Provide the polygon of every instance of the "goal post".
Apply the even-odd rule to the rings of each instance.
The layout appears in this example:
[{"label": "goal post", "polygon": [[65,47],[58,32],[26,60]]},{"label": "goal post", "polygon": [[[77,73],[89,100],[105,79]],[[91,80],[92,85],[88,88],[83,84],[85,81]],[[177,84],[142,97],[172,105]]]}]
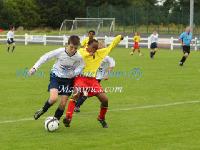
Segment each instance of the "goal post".
[{"label": "goal post", "polygon": [[74,20],[70,20],[66,19],[61,23],[59,34],[76,33],[80,34],[84,34],[90,30],[95,30],[95,31],[97,35],[101,32],[107,34],[109,34],[114,31],[115,27],[115,18],[75,18]]}]

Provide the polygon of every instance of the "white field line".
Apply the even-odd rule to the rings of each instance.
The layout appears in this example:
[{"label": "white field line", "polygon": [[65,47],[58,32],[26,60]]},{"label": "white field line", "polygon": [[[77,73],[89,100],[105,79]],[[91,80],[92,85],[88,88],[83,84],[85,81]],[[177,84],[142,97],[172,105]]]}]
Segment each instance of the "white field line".
[{"label": "white field line", "polygon": [[[196,100],[197,101],[192,101],[178,102],[163,104],[159,104],[151,105],[139,106],[126,108],[116,109],[112,109],[108,111],[112,112],[125,111],[133,110],[142,109],[158,108],[167,107],[179,105],[192,104],[200,103],[200,101]],[[21,118],[23,119],[14,120],[10,120],[0,121],[0,124],[5,124],[19,122],[29,121],[33,121],[35,119],[31,118]],[[44,120],[44,117],[40,117],[43,118]],[[87,114],[89,114],[88,112]]]}]

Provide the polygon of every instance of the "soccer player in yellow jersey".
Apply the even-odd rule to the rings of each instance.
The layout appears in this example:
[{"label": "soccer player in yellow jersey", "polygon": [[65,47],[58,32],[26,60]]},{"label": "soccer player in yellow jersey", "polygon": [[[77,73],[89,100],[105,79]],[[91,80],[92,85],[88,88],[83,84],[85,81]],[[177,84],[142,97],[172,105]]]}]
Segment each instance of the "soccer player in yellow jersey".
[{"label": "soccer player in yellow jersey", "polygon": [[83,48],[88,46],[88,42],[93,39],[94,39],[95,33],[95,31],[94,30],[90,30],[88,33],[88,37],[84,39],[81,43],[81,47],[83,47]]},{"label": "soccer player in yellow jersey", "polygon": [[129,54],[133,55],[133,53],[137,50],[139,54],[140,57],[142,54],[140,51],[139,43],[140,41],[140,34],[137,32],[135,32],[135,34],[133,38],[134,43],[132,48],[132,52]]},{"label": "soccer player in yellow jersey", "polygon": [[75,104],[80,95],[80,94],[84,94],[86,96],[90,97],[95,96],[100,100],[101,104],[100,111],[98,116],[98,120],[101,124],[103,128],[108,128],[108,126],[105,120],[105,116],[108,108],[108,99],[101,86],[97,79],[95,78],[97,70],[98,70],[102,61],[111,51],[114,48],[118,45],[123,38],[121,35],[119,35],[115,37],[115,38],[109,46],[101,49],[98,49],[98,41],[94,39],[89,41],[88,43],[88,47],[86,48],[81,48],[79,51],[85,63],[85,67],[83,70],[82,75],[75,78],[74,83],[74,93],[68,105],[68,108],[66,112],[66,118],[63,119],[63,122],[67,128],[68,126],[69,128],[73,113],[74,112]]}]

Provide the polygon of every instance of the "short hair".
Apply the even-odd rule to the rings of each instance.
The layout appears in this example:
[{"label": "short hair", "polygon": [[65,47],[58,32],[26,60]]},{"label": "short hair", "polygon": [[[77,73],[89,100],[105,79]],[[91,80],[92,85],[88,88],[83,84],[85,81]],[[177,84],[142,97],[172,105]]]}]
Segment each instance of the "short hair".
[{"label": "short hair", "polygon": [[189,26],[187,26],[185,30],[186,30],[190,29],[191,31],[191,27]]},{"label": "short hair", "polygon": [[12,25],[10,25],[9,28],[11,30],[15,27]]},{"label": "short hair", "polygon": [[94,30],[90,30],[88,33],[92,32],[95,36],[95,31]]},{"label": "short hair", "polygon": [[92,39],[88,41],[88,45],[90,45],[95,42],[97,43],[99,42],[95,39]]},{"label": "short hair", "polygon": [[78,36],[74,35],[73,35],[69,37],[68,42],[68,46],[71,42],[71,44],[76,45],[80,45],[80,38]]}]

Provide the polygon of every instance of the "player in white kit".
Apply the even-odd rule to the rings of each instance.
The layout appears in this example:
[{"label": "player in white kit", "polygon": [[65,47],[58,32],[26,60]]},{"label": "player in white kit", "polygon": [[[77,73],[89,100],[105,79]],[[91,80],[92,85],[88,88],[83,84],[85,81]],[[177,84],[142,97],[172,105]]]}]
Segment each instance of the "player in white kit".
[{"label": "player in white kit", "polygon": [[41,57],[29,71],[29,75],[31,75],[35,73],[42,64],[49,60],[56,57],[56,61],[51,70],[50,77],[50,82],[48,87],[48,91],[50,91],[50,96],[42,108],[37,111],[34,115],[34,119],[36,120],[43,114],[57,101],[58,95],[62,96],[61,97],[61,100],[59,106],[56,111],[54,115],[54,117],[55,117],[59,120],[63,114],[68,98],[71,94],[73,90],[73,81],[75,76],[79,75],[84,67],[84,63],[82,58],[80,54],[77,51],[78,47],[80,44],[80,40],[78,36],[73,35],[69,37],[68,42],[68,46],[66,47],[56,49],[45,54]]},{"label": "player in white kit", "polygon": [[15,27],[14,26],[10,26],[10,29],[7,34],[7,51],[9,52],[11,45],[12,47],[12,53],[14,51],[15,47],[14,34]]},{"label": "player in white kit", "polygon": [[150,44],[151,42],[150,49],[151,47],[150,54],[150,58],[152,58],[153,59],[156,52],[157,52],[158,48],[157,44],[158,46],[158,34],[155,30],[152,35],[151,33],[150,40]]}]

